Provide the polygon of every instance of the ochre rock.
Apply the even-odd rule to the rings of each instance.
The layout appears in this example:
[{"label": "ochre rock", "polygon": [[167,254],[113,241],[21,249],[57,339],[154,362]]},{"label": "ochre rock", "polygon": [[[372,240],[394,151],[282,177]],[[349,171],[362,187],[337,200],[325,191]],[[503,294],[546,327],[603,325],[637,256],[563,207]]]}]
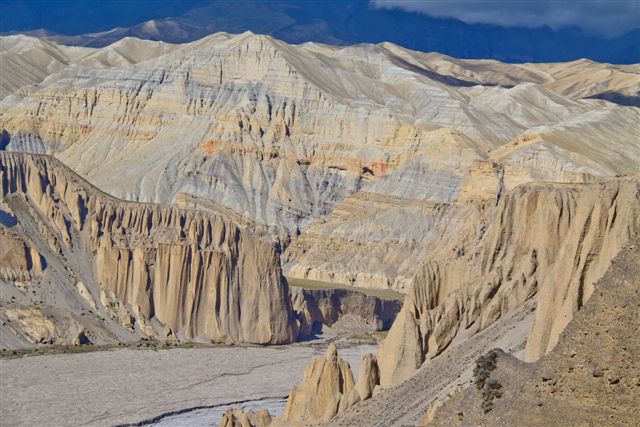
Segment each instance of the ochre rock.
[{"label": "ochre rock", "polygon": [[356,391],[352,373],[348,363],[339,357],[335,346],[332,342],[327,350],[325,357],[312,360],[305,370],[303,380],[299,386],[294,386],[288,398],[283,417],[284,422],[302,422],[327,421],[334,417],[337,413],[353,405],[360,398],[352,393]]},{"label": "ochre rock", "polygon": [[[107,314],[127,329],[134,331],[136,324],[147,335],[152,333],[151,319],[155,319],[186,339],[201,337],[220,342],[243,342],[265,344],[287,343],[296,340],[297,332],[287,286],[281,274],[278,253],[266,232],[256,228],[241,226],[219,214],[164,205],[145,204],[124,202],[108,196],[88,184],[51,157],[16,153],[0,152],[0,183],[5,197],[23,197],[25,203],[38,211],[37,218],[48,218],[42,223],[54,254],[63,245],[88,247],[86,255],[95,267],[96,275],[93,279],[100,289],[100,302]],[[30,265],[35,273],[42,267],[24,258],[11,263]],[[77,288],[85,301],[87,295],[82,288]]]},{"label": "ochre rock", "polygon": [[[436,403],[423,417],[421,425],[436,426],[466,425],[473,426],[622,425],[637,425],[640,394],[638,390],[640,374],[640,318],[638,314],[640,277],[640,238],[635,233],[610,262],[609,267],[599,280],[591,284],[595,287],[592,295],[573,316],[560,335],[553,349],[533,363],[527,363],[499,350],[491,352],[496,356],[493,369],[476,365],[475,375],[481,373],[485,377],[483,389],[471,386]],[[499,395],[488,393],[487,384],[492,384],[499,389]],[[562,291],[570,291],[571,286],[566,286],[567,282],[560,282]],[[565,300],[561,299],[555,307],[561,307]],[[575,269],[568,265],[568,275]],[[554,318],[564,320],[561,315]],[[572,248],[569,241],[566,248]]]},{"label": "ochre rock", "polygon": [[27,338],[30,342],[40,344],[52,344],[59,343],[61,333],[56,326],[55,323],[46,316],[42,309],[35,307],[10,307],[2,310],[4,316],[16,325]]},{"label": "ochre rock", "polygon": [[[640,229],[640,203],[637,177],[629,177],[579,185],[536,183],[522,184],[500,194],[497,205],[462,203],[448,207],[447,221],[441,225],[435,222],[434,229],[444,227],[439,233],[448,238],[437,241],[432,247],[430,259],[426,260],[414,279],[402,309],[382,345],[377,357],[380,370],[380,383],[384,386],[404,380],[422,364],[425,359],[437,356],[450,344],[460,330],[482,330],[538,292],[538,304],[536,318],[527,347],[527,359],[534,360],[553,348],[564,327],[593,292],[593,283],[605,272],[613,258],[633,234]],[[459,223],[457,217],[471,220]]]},{"label": "ochre rock", "polygon": [[255,413],[251,410],[245,412],[240,408],[229,408],[222,417],[220,422],[219,427],[264,427],[271,424],[272,418],[268,411],[264,408]]},{"label": "ochre rock", "polygon": [[379,384],[379,375],[377,363],[375,356],[371,354],[365,354],[362,358],[360,364],[358,378],[356,384],[356,390],[358,391],[360,400],[366,400],[372,396],[375,386]]},{"label": "ochre rock", "polygon": [[44,269],[41,255],[33,244],[29,241],[28,237],[19,235],[18,233],[0,224],[0,278],[9,282],[27,282],[41,275]]}]

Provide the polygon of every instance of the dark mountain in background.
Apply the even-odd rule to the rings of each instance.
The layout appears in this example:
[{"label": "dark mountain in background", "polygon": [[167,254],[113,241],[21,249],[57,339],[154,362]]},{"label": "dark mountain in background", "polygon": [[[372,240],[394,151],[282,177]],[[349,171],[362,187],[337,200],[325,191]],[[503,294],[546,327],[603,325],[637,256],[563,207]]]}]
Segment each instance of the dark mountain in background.
[{"label": "dark mountain in background", "polygon": [[611,63],[640,63],[640,28],[619,37],[611,38],[588,34],[576,27],[554,30],[548,27],[527,28],[465,23],[455,19],[435,18],[422,14],[393,9],[377,9],[366,0],[322,1],[300,0],[273,1],[263,0],[150,0],[128,1],[123,0],[101,1],[91,0],[61,1],[5,0],[0,25],[0,33],[24,33],[48,37],[61,43],[99,47],[107,45],[127,36],[178,43],[195,40],[212,33],[220,31],[239,33],[246,31],[270,35],[291,43],[314,41],[334,44],[375,43],[388,41],[421,51],[436,51],[459,58],[487,58],[510,62],[542,62],[567,61],[582,58]]}]

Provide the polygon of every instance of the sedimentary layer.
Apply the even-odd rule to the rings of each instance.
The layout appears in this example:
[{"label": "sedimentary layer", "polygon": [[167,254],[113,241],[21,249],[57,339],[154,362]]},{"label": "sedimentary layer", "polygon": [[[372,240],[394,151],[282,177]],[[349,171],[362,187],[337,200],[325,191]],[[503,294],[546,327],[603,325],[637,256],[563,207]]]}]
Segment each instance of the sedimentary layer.
[{"label": "sedimentary layer", "polygon": [[[18,231],[39,240],[47,262],[55,269],[55,261],[61,263],[66,277],[60,277],[56,271],[47,276],[48,301],[40,301],[44,309],[67,308],[71,314],[92,310],[93,317],[108,316],[133,333],[151,337],[199,338],[220,342],[243,342],[273,344],[294,341],[297,335],[297,326],[293,317],[288,288],[281,274],[278,254],[272,240],[258,228],[241,227],[220,215],[165,205],[130,203],[112,198],[91,186],[54,159],[47,156],[0,152],[0,181],[4,202],[13,208],[18,223],[9,231],[3,231],[3,240],[14,245],[26,245],[10,236]],[[3,261],[15,264],[13,279],[37,276],[44,269],[28,249],[25,256]],[[104,339],[98,329],[111,329],[97,321],[98,325],[86,325],[89,334]],[[19,303],[14,296],[2,309],[6,316]],[[20,301],[31,304],[29,292],[21,291]],[[28,287],[35,289],[42,287],[42,280],[30,283]],[[74,298],[64,298],[70,291]]]},{"label": "sedimentary layer", "polygon": [[473,387],[455,394],[424,419],[425,425],[550,425],[634,425],[637,421],[637,408],[640,403],[639,365],[640,341],[637,336],[640,320],[637,309],[640,284],[639,276],[640,254],[639,240],[635,237],[612,262],[611,266],[595,286],[592,297],[567,325],[555,349],[535,363],[529,364],[495,351],[493,365],[483,363],[491,354],[478,361],[477,377],[482,376],[482,387]]},{"label": "sedimentary layer", "polygon": [[293,308],[299,327],[298,338],[308,338],[321,331],[322,325],[331,326],[341,321],[348,323],[345,328],[355,330],[359,329],[366,332],[370,332],[388,330],[391,326],[402,305],[401,301],[384,299],[377,297],[369,296],[357,291],[346,289],[309,289],[290,287]]},{"label": "sedimentary layer", "polygon": [[378,354],[382,385],[397,383],[407,378],[428,359],[437,356],[460,334],[476,333],[536,295],[537,302],[536,317],[528,342],[526,355],[529,360],[535,360],[553,348],[561,332],[576,312],[592,296],[594,284],[609,267],[611,260],[640,228],[640,193],[637,178],[622,178],[590,184],[570,185],[543,183],[525,184],[499,195],[498,203],[480,203],[473,208],[450,206],[448,213],[438,226],[440,239],[434,239],[430,256],[423,261],[400,312]]},{"label": "sedimentary layer", "polygon": [[[174,202],[183,194],[215,202],[259,223],[274,226],[295,238],[318,218],[325,218],[344,200],[362,190],[382,200],[382,205],[393,205],[398,197],[414,204],[454,201],[474,161],[501,155],[500,162],[516,165],[524,178],[540,174],[546,179],[579,182],[589,177],[635,172],[640,156],[637,145],[638,128],[627,124],[638,122],[638,109],[592,98],[611,92],[625,97],[637,90],[637,67],[582,62],[548,65],[513,65],[490,61],[462,61],[440,55],[415,52],[390,44],[337,47],[313,43],[290,45],[266,36],[217,34],[185,45],[165,45],[127,39],[91,54],[132,59],[101,62],[83,60],[55,69],[39,86],[15,92],[0,105],[0,125],[3,131],[3,145],[10,149],[53,154],[101,189],[125,199],[152,202]],[[298,250],[286,259],[299,278],[307,268],[344,280],[355,277],[375,281],[377,286],[407,279],[401,266],[391,266],[389,271],[373,272],[358,257],[350,264],[328,263],[319,267],[297,257]],[[380,229],[377,252],[407,238],[382,221],[356,227],[353,232],[325,227],[350,243],[372,238],[371,230]],[[6,42],[10,52],[32,49],[27,40]],[[603,137],[612,144],[605,156],[601,150]],[[317,228],[318,243],[328,235]],[[52,45],[42,50],[65,49]]]}]

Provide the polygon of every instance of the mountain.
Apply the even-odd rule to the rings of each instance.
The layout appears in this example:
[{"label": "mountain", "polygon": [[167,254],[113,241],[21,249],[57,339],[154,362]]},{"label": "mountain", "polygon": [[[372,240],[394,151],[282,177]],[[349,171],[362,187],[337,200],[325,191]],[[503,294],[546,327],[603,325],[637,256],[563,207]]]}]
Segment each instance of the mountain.
[{"label": "mountain", "polygon": [[[221,0],[200,0],[178,1],[172,0],[128,2],[124,1],[96,2],[91,1],[44,4],[36,2],[10,0],[4,6],[0,32],[38,35],[66,44],[102,47],[125,37],[133,37],[177,43],[193,41],[216,32],[240,33],[247,31],[269,35],[290,43],[317,42],[341,45],[389,41],[407,48],[424,51],[436,51],[460,58],[489,58],[509,62],[543,62],[576,60],[581,58],[614,63],[640,63],[640,28],[614,38],[590,35],[572,27],[553,30],[542,25],[535,28],[507,27],[479,24],[469,24],[453,19],[445,19],[393,9],[376,8],[369,0],[351,0],[327,3],[308,0],[294,1],[241,0],[232,2]],[[91,7],[81,7],[84,2]]]},{"label": "mountain", "polygon": [[[218,34],[190,43],[143,50],[152,58],[135,64],[138,41],[100,49],[47,77],[40,85],[23,87],[2,101],[0,117],[5,149],[52,154],[102,190],[126,200],[160,203],[182,202],[203,208],[228,209],[252,222],[268,226],[287,249],[282,257],[289,276],[370,287],[404,289],[411,282],[419,260],[431,252],[433,224],[445,204],[495,194],[495,184],[510,189],[525,182],[539,180],[574,183],[637,172],[640,160],[638,108],[597,99],[609,94],[637,100],[638,65],[619,66],[583,61],[559,64],[506,64],[495,61],[471,61],[411,51],[389,43],[344,47],[316,44],[290,45],[267,36]],[[95,61],[113,50],[132,61],[124,64]],[[467,188],[486,181],[485,189]]]},{"label": "mountain", "polygon": [[175,45],[150,42],[134,38],[124,38],[103,49],[98,49],[58,45],[42,39],[22,36],[3,37],[0,46],[0,73],[3,77],[0,81],[0,98],[4,98],[21,87],[39,83],[49,75],[54,73],[71,64],[80,64],[95,67],[110,67],[135,63],[155,57],[175,49]]},{"label": "mountain", "polygon": [[20,153],[0,152],[0,185],[3,197],[0,206],[4,215],[16,219],[10,227],[2,226],[2,243],[12,242],[9,252],[15,257],[3,258],[0,269],[3,298],[9,299],[0,311],[3,321],[0,331],[4,345],[21,347],[36,344],[116,343],[138,338],[205,339],[218,342],[285,343],[295,340],[297,331],[286,284],[282,278],[276,249],[260,229],[246,228],[221,214],[209,214],[173,206],[130,203],[115,199],[94,188],[54,159]]},{"label": "mountain", "polygon": [[[328,324],[349,313],[379,325],[395,319],[376,356],[363,358],[364,384],[353,383],[350,369],[333,350],[312,364],[286,409],[292,420],[305,418],[309,411],[336,424],[416,424],[430,403],[471,380],[471,362],[495,346],[530,362],[541,360],[562,342],[562,333],[600,291],[597,284],[640,229],[640,70],[637,64],[617,65],[588,61],[510,64],[492,60],[467,60],[410,50],[392,43],[339,46],[316,43],[290,44],[272,37],[248,32],[237,35],[218,33],[181,45],[128,38],[103,48],[71,48],[21,35],[2,39],[4,97],[0,102],[2,215],[1,242],[11,250],[1,267],[3,333],[6,337],[19,324],[31,345],[66,331],[77,331],[71,342],[93,337],[109,343],[134,336],[268,344],[289,342],[310,335],[316,322]],[[406,295],[396,318],[397,306],[334,292],[288,291],[287,281]],[[92,300],[98,314],[78,320]],[[246,415],[232,410],[224,421],[232,424]],[[109,327],[97,327],[103,316]]]}]

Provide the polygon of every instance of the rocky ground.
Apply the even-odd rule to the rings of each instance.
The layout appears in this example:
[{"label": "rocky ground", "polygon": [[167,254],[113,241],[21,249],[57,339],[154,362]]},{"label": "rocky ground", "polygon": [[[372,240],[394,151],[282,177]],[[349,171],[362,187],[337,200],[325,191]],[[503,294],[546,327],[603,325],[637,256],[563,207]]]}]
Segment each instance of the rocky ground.
[{"label": "rocky ground", "polygon": [[521,309],[499,321],[482,332],[454,345],[443,354],[424,364],[414,376],[398,385],[377,391],[372,398],[360,403],[331,421],[328,425],[337,426],[370,426],[377,425],[392,426],[415,425],[430,403],[439,398],[443,397],[456,386],[468,384],[471,378],[473,361],[491,348],[498,347],[518,356],[522,355],[527,334],[533,318],[531,306],[527,304]]},{"label": "rocky ground", "polygon": [[601,425],[632,426],[640,424],[640,416],[637,409],[640,405],[640,315],[638,311],[640,304],[640,240],[633,242],[614,259],[612,266],[597,284],[593,296],[577,314],[562,334],[558,347],[535,364],[526,364],[500,352],[495,355],[495,366],[480,363],[479,373],[486,371],[483,387],[472,387],[456,395],[436,411],[435,417],[428,425],[544,426],[553,425]]},{"label": "rocky ground", "polygon": [[[222,405],[227,403],[253,400],[286,398],[294,384],[298,383],[309,360],[324,353],[328,344],[323,339],[289,346],[273,347],[251,347],[179,348],[153,351],[129,349],[89,352],[81,354],[56,354],[8,359],[0,359],[1,424],[15,426],[47,425],[53,426],[66,425],[108,426],[140,422],[153,419],[165,414],[196,407]],[[356,341],[343,338],[337,341],[342,356],[353,366],[357,366],[362,354],[378,350],[375,341]],[[218,420],[210,419],[210,425],[217,425]],[[187,412],[184,419],[190,418]]]}]

